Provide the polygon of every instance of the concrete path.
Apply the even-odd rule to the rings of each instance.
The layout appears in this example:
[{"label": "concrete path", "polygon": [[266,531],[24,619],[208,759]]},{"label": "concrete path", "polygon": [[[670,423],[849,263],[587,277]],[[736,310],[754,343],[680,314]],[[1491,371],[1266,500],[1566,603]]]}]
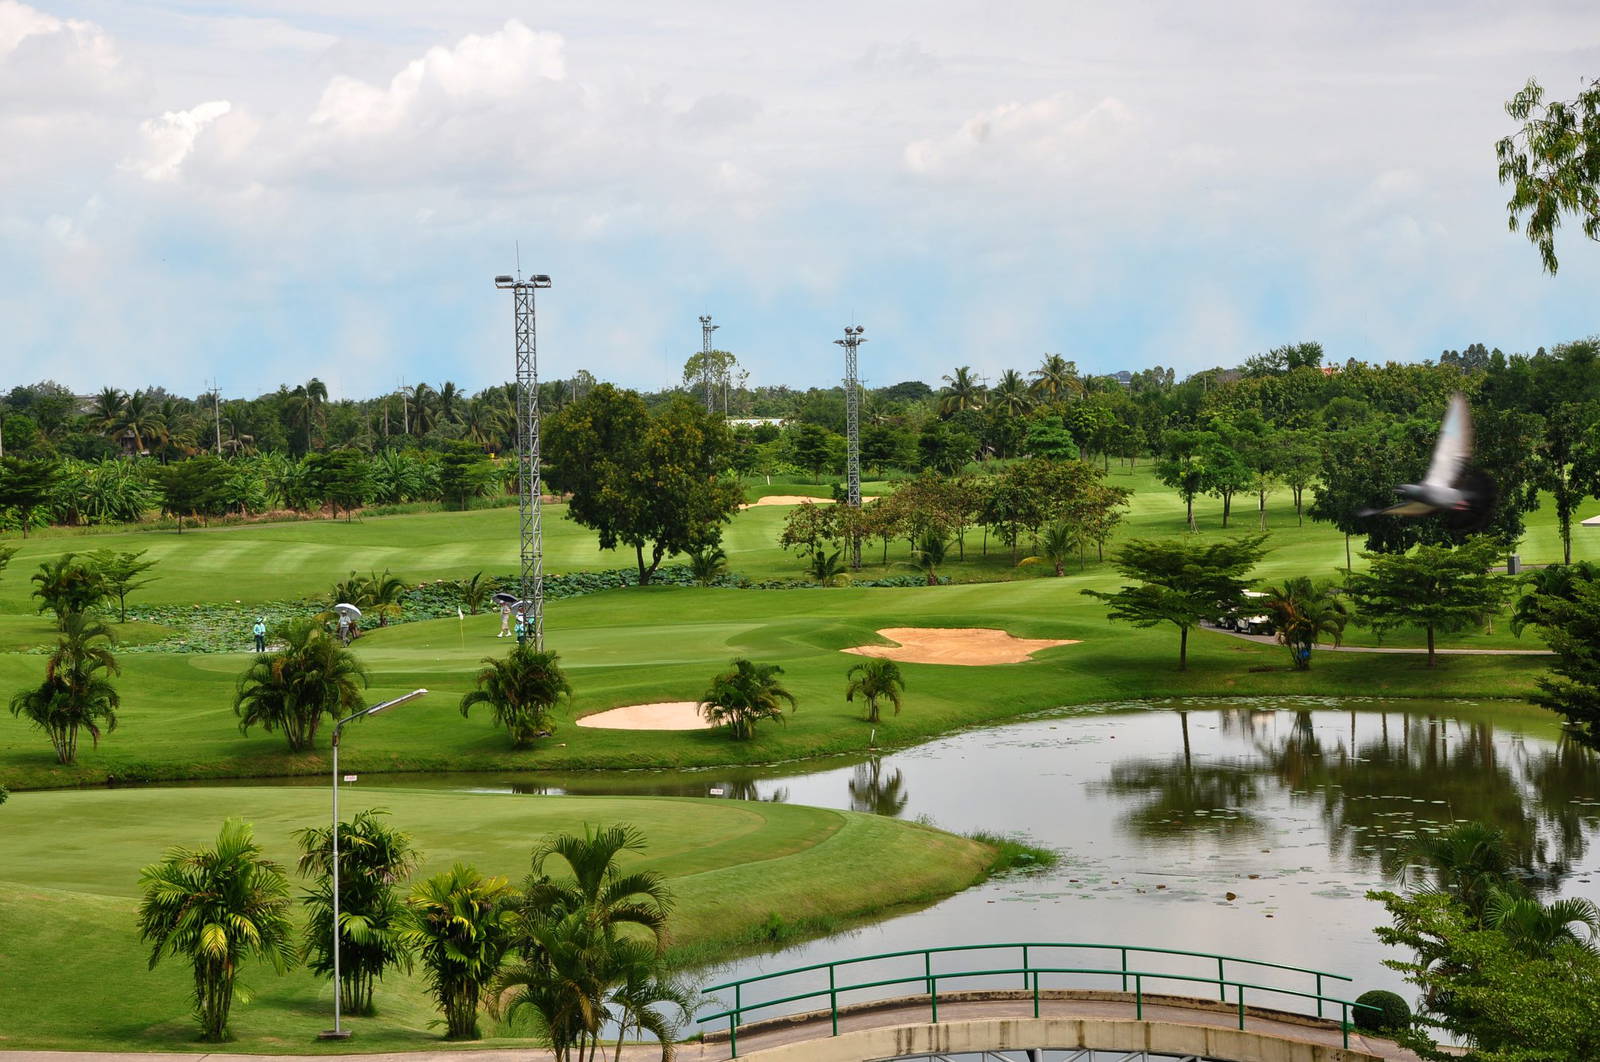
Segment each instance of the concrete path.
[{"label": "concrete path", "polygon": [[[1529,656],[1555,655],[1547,649],[1443,648],[1434,650],[1436,655],[1492,655]],[[1416,648],[1357,646],[1336,646],[1320,644],[1316,648],[1315,652],[1339,652],[1389,654],[1426,655],[1426,647]],[[1265,645],[1281,646],[1274,636],[1243,633],[1202,624],[1201,629]]]},{"label": "concrete path", "polygon": [[[478,1049],[462,1046],[412,1052],[262,1056],[206,1051],[199,1045],[189,1053],[0,1051],[0,1062],[309,1062],[553,1062],[550,1051],[530,1048],[498,1048],[486,1045]],[[738,1038],[739,1058],[832,1037],[830,1013],[821,1011],[741,1026]],[[1040,1017],[1106,1021],[1136,1026],[1133,996],[1118,993],[1047,991],[1040,996]],[[1002,1018],[1032,1018],[1032,995],[1026,991],[954,993],[939,1000],[940,1025]],[[1142,1022],[1236,1030],[1239,1018],[1233,1005],[1212,1001],[1146,994]],[[1247,1007],[1246,1032],[1331,1049],[1342,1047],[1343,1038],[1336,1022]],[[840,1009],[839,1033],[928,1025],[931,1014],[926,996],[881,1001]],[[725,1028],[708,1030],[704,1041],[679,1044],[674,1055],[681,1062],[723,1062],[731,1057]],[[1349,1051],[1389,1062],[1418,1062],[1417,1056],[1387,1041],[1350,1031]],[[657,1045],[628,1045],[621,1054],[624,1062],[653,1062],[662,1056]]]}]

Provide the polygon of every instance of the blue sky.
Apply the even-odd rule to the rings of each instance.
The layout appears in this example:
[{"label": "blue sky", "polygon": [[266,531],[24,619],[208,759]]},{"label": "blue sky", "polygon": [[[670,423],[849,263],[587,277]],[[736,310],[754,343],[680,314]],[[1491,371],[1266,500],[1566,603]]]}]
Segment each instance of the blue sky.
[{"label": "blue sky", "polygon": [[1280,343],[1317,338],[1335,358],[1414,360],[1475,341],[1518,351],[1599,332],[1600,248],[1568,229],[1559,277],[1542,275],[1534,248],[1507,230],[1491,145],[1512,127],[1501,105],[1531,75],[1565,97],[1600,70],[1600,7],[1594,4],[1186,3],[681,3],[286,0],[280,3],[0,2],[0,387],[49,376],[78,389],[155,384],[194,394],[211,378],[232,395],[322,376],[336,395],[363,396],[419,379],[479,388],[511,375],[510,301],[490,281],[516,263],[555,278],[540,302],[541,374],[561,377],[580,367],[636,387],[665,385],[699,343],[698,315],[711,312],[755,383],[829,384],[842,372],[833,338],[853,319],[867,326],[861,372],[873,384],[936,378],[962,363],[991,375],[1059,351],[1087,370],[1228,364]]}]

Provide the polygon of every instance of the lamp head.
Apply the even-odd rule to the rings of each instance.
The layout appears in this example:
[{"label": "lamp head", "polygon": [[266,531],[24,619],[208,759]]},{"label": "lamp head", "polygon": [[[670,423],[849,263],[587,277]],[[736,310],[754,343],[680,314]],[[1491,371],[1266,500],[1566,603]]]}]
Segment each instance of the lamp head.
[{"label": "lamp head", "polygon": [[530,277],[527,284],[535,288],[549,288],[551,285],[551,278],[547,275],[541,274],[537,274]]},{"label": "lamp head", "polygon": [[509,275],[497,275],[494,279],[495,286],[498,288],[508,288],[514,286],[515,282],[514,278]]},{"label": "lamp head", "polygon": [[381,703],[366,710],[363,715],[373,715],[418,698],[428,693],[428,690],[419,688],[401,696]]}]

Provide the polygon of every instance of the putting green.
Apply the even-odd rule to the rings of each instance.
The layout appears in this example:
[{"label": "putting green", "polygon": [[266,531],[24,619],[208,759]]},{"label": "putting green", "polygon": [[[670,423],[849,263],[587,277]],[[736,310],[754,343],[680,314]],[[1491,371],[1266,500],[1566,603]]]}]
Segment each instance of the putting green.
[{"label": "putting green", "polygon": [[[172,846],[211,843],[224,816],[237,815],[252,823],[269,855],[292,869],[294,829],[327,821],[327,793],[324,789],[234,787],[28,793],[14,795],[0,814],[0,968],[27,976],[8,976],[0,1016],[0,1047],[141,1050],[197,1049],[189,1016],[187,967],[166,959],[152,972],[134,929],[139,870]],[[672,924],[675,943],[705,950],[722,942],[749,940],[774,916],[787,923],[840,922],[946,896],[981,879],[992,853],[977,843],[922,826],[866,815],[779,804],[663,798],[527,797],[384,789],[380,795],[351,786],[342,795],[342,812],[378,805],[390,810],[390,823],[412,834],[425,860],[418,874],[432,874],[460,860],[520,882],[532,846],[547,833],[624,822],[640,827],[651,843],[646,852],[624,856],[624,866],[653,868],[667,876],[678,903]],[[253,963],[242,974],[256,1000],[234,1008],[235,1051],[296,1052],[317,1050],[313,1036],[330,1018],[331,987],[302,970],[280,977]],[[392,977],[379,988],[379,1016],[352,1020],[361,1050],[415,1048],[437,1043],[433,1012],[418,975]],[[486,1021],[490,1035],[512,1035]]]}]

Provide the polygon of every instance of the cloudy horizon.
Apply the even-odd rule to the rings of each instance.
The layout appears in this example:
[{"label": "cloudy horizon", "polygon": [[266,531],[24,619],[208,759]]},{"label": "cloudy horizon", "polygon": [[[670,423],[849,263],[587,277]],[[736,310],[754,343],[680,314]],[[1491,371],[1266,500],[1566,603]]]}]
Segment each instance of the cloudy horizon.
[{"label": "cloudy horizon", "polygon": [[1534,247],[1507,228],[1492,144],[1514,128],[1502,105],[1530,76],[1564,99],[1600,72],[1600,8],[1592,4],[1262,5],[752,5],[588,3],[434,5],[343,0],[214,5],[196,0],[0,3],[0,164],[5,387],[49,377],[83,392],[106,385],[250,395],[318,375],[338,398],[449,379],[472,391],[511,376],[510,303],[491,278],[516,267],[554,277],[539,303],[541,376],[594,375],[647,389],[674,383],[708,312],[756,384],[831,385],[842,371],[832,339],[851,321],[867,326],[861,372],[871,386],[938,377],[964,363],[989,376],[1057,351],[1093,373],[1165,364],[1186,373],[1301,340],[1322,341],[1332,359],[1418,360],[1477,341],[1517,352],[1595,334],[1600,250],[1569,223],[1558,238],[1561,273],[1544,276]]}]

